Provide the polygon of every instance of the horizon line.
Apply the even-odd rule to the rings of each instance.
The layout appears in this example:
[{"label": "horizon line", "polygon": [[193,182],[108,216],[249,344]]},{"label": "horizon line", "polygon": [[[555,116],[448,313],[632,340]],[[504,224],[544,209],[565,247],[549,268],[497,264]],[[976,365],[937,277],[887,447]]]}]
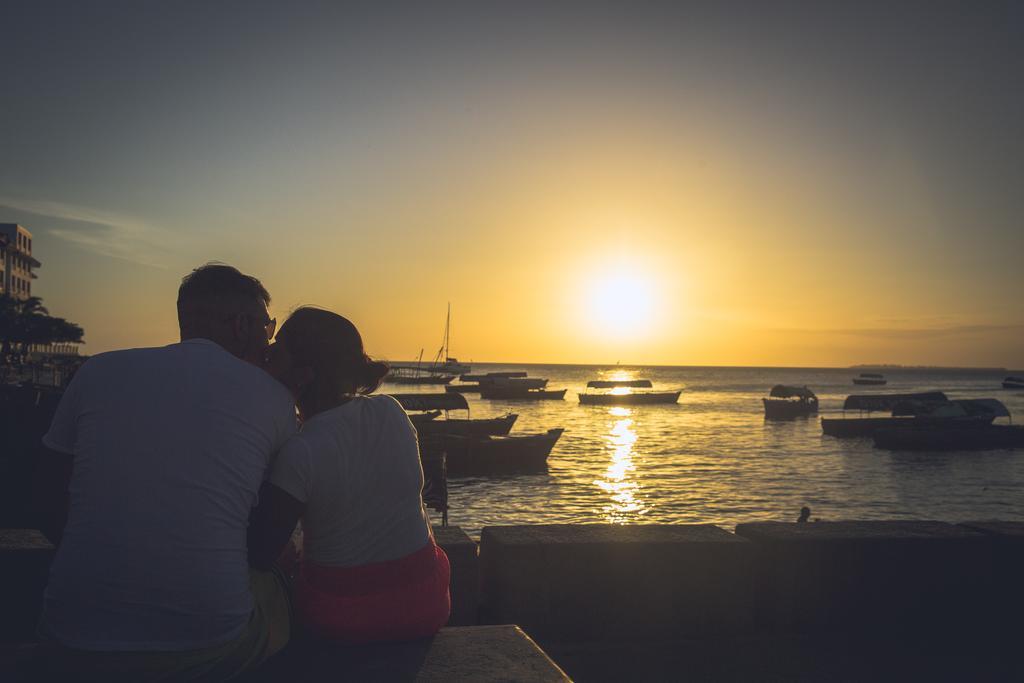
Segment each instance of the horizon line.
[{"label": "horizon line", "polygon": [[[695,364],[625,363],[576,363],[554,362],[525,362],[515,361],[471,360],[463,361],[457,361],[471,366],[476,363],[490,365],[531,365],[608,368],[617,366],[628,368],[696,368],[719,369],[782,369],[805,370],[848,370],[871,369],[906,370],[943,370],[1017,372],[1024,371],[1005,367],[981,366],[877,364],[857,364],[846,366],[814,366]],[[386,363],[414,363],[417,361],[395,360],[380,359]],[[430,367],[429,363],[423,362],[423,367]]]}]

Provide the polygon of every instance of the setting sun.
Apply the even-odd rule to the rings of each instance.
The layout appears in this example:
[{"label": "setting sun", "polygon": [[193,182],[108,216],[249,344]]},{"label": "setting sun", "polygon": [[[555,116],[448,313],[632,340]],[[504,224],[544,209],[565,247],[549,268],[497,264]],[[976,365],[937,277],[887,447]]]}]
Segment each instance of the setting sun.
[{"label": "setting sun", "polygon": [[621,337],[642,336],[649,332],[653,321],[654,303],[653,288],[650,282],[642,276],[631,273],[619,273],[598,279],[590,293],[589,312],[593,325],[603,333]]}]

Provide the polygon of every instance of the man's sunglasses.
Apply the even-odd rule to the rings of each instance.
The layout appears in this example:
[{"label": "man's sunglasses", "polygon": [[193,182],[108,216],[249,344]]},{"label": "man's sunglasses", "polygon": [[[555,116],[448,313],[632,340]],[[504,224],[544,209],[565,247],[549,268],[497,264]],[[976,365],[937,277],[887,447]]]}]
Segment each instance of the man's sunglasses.
[{"label": "man's sunglasses", "polygon": [[270,318],[264,325],[266,333],[267,340],[272,342],[276,329],[276,318]]},{"label": "man's sunglasses", "polygon": [[[268,341],[272,341],[276,330],[276,318],[271,318],[267,317],[263,323],[266,335]],[[238,315],[243,315],[249,317],[256,317],[251,314],[247,313],[235,314]],[[234,316],[226,318],[224,320],[231,320]]]}]

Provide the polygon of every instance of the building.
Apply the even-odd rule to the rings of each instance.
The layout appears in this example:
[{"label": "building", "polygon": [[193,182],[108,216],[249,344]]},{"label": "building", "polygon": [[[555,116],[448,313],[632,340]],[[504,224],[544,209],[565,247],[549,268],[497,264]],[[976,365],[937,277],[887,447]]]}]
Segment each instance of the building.
[{"label": "building", "polygon": [[32,269],[41,267],[41,263],[32,257],[32,234],[24,227],[14,223],[0,223],[0,294],[5,294],[20,299],[26,299],[31,296],[32,280],[37,278]]}]

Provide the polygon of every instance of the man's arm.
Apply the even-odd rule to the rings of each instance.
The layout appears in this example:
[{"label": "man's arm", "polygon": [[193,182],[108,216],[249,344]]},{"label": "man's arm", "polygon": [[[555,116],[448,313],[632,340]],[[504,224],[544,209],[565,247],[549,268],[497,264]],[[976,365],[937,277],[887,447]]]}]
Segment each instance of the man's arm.
[{"label": "man's arm", "polygon": [[305,510],[305,504],[272,483],[266,481],[261,487],[258,504],[252,513],[248,530],[248,551],[249,563],[251,567],[264,570],[270,569],[286,546]]},{"label": "man's arm", "polygon": [[33,515],[37,527],[52,544],[59,545],[67,522],[69,501],[68,490],[73,469],[73,455],[57,451],[44,446],[39,451],[33,478]]}]

